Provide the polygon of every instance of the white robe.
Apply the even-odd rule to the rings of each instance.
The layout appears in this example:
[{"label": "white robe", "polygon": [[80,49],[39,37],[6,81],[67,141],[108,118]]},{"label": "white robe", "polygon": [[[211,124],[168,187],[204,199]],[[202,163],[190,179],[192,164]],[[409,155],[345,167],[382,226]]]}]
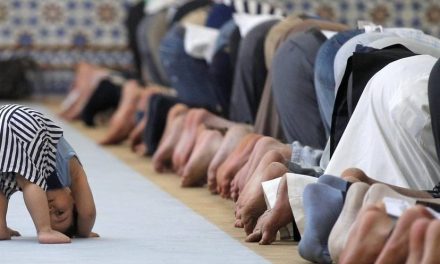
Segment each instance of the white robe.
[{"label": "white robe", "polygon": [[326,174],[339,175],[347,168],[354,167],[362,169],[369,177],[398,186],[416,189],[432,189],[440,180],[440,168],[437,156],[432,132],[428,98],[427,93],[428,79],[436,59],[428,55],[419,55],[395,61],[384,68],[371,79],[365,89],[342,137],[326,169]]}]

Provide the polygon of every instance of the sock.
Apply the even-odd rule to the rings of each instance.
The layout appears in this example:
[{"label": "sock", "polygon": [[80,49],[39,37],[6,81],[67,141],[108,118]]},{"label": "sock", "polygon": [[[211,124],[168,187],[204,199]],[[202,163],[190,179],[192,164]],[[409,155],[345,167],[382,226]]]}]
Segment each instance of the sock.
[{"label": "sock", "polygon": [[315,184],[309,184],[305,189],[303,195],[303,201],[306,221],[305,228],[301,241],[299,243],[299,254],[305,259],[313,262],[322,263],[331,263],[332,261],[328,249],[328,237],[343,207],[344,201],[344,196],[342,191],[331,186],[321,183],[317,183]]},{"label": "sock", "polygon": [[319,183],[325,184],[330,186],[341,191],[346,192],[351,184],[350,182],[346,181],[339,177],[328,175],[323,175],[319,177],[318,182]]},{"label": "sock", "polygon": [[117,108],[119,101],[121,97],[121,86],[116,85],[106,79],[101,81],[84,108],[81,114],[81,118],[87,126],[94,126],[94,117],[99,113],[108,109]]}]

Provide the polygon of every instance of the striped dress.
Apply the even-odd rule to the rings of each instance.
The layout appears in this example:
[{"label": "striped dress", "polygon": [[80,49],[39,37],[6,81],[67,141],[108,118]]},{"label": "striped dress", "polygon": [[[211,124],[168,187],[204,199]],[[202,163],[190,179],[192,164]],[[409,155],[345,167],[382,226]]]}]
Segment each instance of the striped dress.
[{"label": "striped dress", "polygon": [[37,185],[46,190],[47,186],[46,179],[50,174],[54,172],[56,163],[56,151],[58,142],[63,134],[63,130],[52,121],[39,112],[21,105],[12,104],[0,106],[0,189],[8,199],[15,191],[20,190],[17,184],[15,175],[19,174],[29,181]]}]

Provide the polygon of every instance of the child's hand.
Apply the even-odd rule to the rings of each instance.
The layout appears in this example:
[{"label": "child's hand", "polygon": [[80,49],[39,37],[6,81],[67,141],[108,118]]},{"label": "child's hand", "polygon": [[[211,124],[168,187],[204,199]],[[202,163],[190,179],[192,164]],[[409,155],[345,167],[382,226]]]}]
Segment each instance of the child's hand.
[{"label": "child's hand", "polygon": [[9,240],[14,236],[20,236],[20,233],[8,227],[6,229],[2,230],[0,230],[0,240]]},{"label": "child's hand", "polygon": [[92,232],[90,232],[89,237],[90,238],[95,238],[100,237],[99,234]]},{"label": "child's hand", "polygon": [[11,237],[17,237],[22,235],[19,233],[19,232],[8,227],[8,230]]}]

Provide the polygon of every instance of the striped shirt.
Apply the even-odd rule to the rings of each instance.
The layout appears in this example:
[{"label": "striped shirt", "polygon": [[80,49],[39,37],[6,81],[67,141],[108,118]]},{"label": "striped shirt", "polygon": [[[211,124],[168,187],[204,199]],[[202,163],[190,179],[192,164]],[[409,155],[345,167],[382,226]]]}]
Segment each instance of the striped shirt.
[{"label": "striped shirt", "polygon": [[19,190],[15,177],[16,173],[24,177],[24,178],[46,190],[47,186],[46,179],[55,169],[56,161],[56,151],[58,142],[64,131],[52,121],[39,112],[24,106],[12,104],[0,106],[0,189],[8,199],[15,191]]}]

